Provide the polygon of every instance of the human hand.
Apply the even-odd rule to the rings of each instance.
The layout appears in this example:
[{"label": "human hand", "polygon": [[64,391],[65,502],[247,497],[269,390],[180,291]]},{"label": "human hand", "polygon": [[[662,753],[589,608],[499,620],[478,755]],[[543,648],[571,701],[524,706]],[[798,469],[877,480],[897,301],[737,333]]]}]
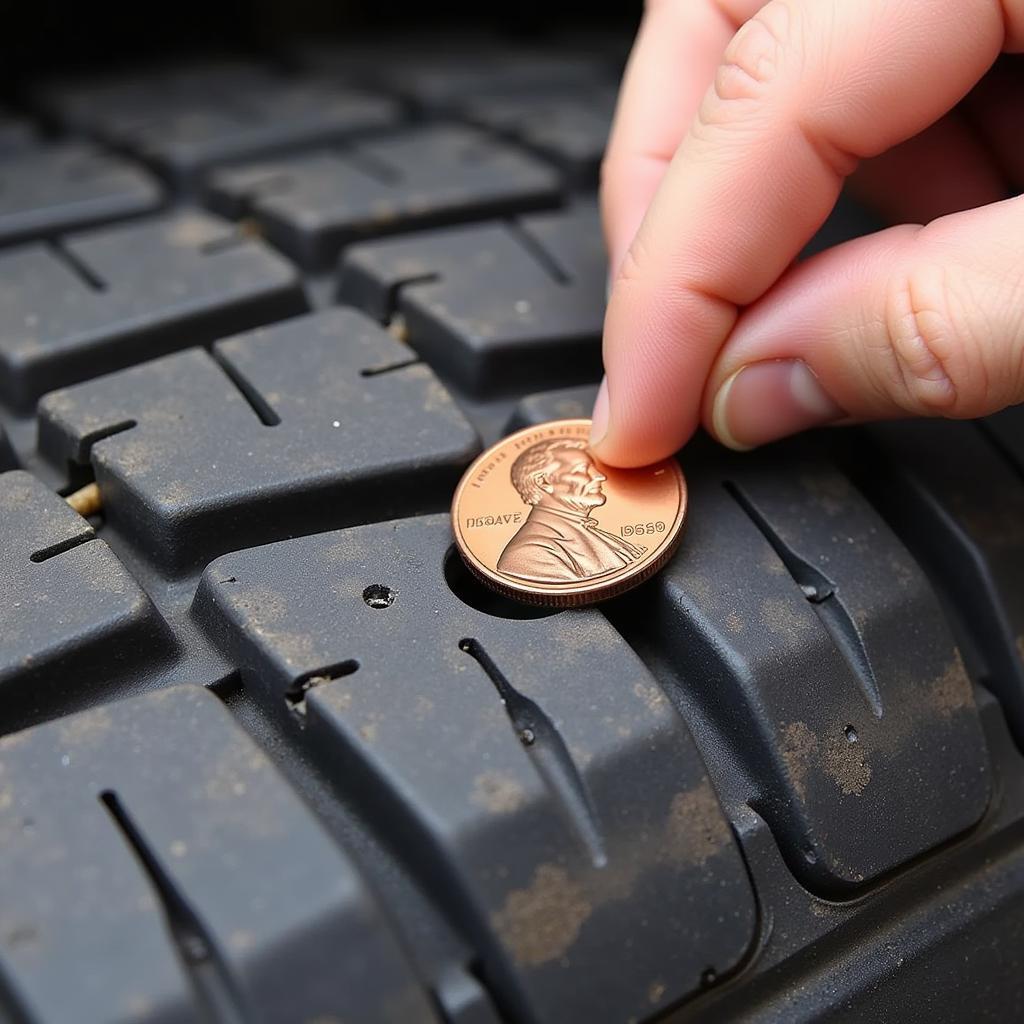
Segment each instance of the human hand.
[{"label": "human hand", "polygon": [[[1024,0],[650,0],[628,66],[602,175],[602,210],[613,280],[603,335],[606,378],[595,407],[592,446],[602,461],[619,466],[644,465],[676,451],[702,422],[720,441],[737,449],[755,446],[812,426],[911,415],[978,417],[1024,399],[1024,197],[1004,198],[1024,185],[1024,72],[1017,58],[996,58],[1024,51]],[[918,221],[851,241],[794,266],[792,261],[831,211],[846,177],[859,167],[853,181],[889,215]]]}]

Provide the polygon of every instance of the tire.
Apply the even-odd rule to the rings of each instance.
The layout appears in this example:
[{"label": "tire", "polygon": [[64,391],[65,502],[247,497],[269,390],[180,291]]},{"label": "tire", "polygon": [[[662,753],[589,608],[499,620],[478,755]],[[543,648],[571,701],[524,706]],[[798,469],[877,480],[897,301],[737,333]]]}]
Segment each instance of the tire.
[{"label": "tire", "polygon": [[[1024,415],[1019,407],[981,422],[906,423],[815,434],[740,456],[698,438],[680,454],[691,497],[686,539],[666,569],[634,591],[594,608],[557,611],[521,605],[481,588],[454,553],[447,508],[457,479],[483,446],[521,425],[589,414],[599,376],[605,266],[594,191],[625,41],[592,37],[576,51],[469,36],[426,58],[416,40],[294,48],[285,60],[190,61],[88,80],[31,83],[24,111],[0,120],[0,979],[0,1006],[11,1020],[67,1024],[140,1021],[378,1022],[1003,1021],[1024,1017]],[[816,244],[870,229],[867,215],[844,203]]]}]

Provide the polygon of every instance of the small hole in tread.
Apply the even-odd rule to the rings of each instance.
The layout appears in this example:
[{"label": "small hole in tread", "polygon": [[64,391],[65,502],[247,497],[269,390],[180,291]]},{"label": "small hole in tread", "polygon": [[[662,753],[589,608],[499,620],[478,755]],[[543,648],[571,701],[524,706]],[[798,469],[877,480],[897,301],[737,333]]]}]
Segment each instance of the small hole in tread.
[{"label": "small hole in tread", "polygon": [[365,603],[371,608],[380,609],[388,607],[394,603],[395,597],[395,591],[383,584],[371,584],[365,588],[362,595]]}]

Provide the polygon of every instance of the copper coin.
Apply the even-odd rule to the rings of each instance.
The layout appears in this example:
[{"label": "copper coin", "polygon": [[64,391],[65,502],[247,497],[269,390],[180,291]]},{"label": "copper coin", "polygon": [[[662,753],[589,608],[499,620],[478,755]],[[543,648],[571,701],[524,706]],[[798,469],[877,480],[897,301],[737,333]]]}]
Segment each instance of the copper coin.
[{"label": "copper coin", "polygon": [[687,492],[683,474],[674,458],[640,469],[620,469],[603,465],[588,449],[590,422],[587,418],[554,421],[520,430],[488,449],[467,469],[454,494],[451,520],[458,550],[471,571],[486,584],[505,595],[530,603],[567,607],[583,605],[619,594],[647,579],[663,565],[678,546],[686,511]]}]

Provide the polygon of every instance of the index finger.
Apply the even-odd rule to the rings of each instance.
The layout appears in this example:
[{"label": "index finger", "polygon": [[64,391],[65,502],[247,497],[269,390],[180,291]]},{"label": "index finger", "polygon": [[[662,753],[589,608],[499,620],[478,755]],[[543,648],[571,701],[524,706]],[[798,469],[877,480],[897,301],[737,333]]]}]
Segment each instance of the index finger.
[{"label": "index finger", "polygon": [[609,413],[603,436],[593,438],[596,455],[612,465],[641,465],[670,454],[691,435],[698,422],[707,374],[737,315],[738,308],[754,301],[778,278],[831,210],[845,177],[860,158],[874,155],[917,133],[956,104],[994,61],[1010,32],[1016,45],[1024,35],[1024,0],[925,0],[842,2],[831,0],[770,0],[731,40],[690,130],[675,155],[619,270],[606,315],[604,347]]},{"label": "index finger", "polygon": [[[602,167],[601,206],[610,267],[617,270],[641,222],[649,204],[687,130],[723,52],[740,22],[713,0],[649,0],[625,72]],[[762,0],[743,0],[752,15]]]}]

